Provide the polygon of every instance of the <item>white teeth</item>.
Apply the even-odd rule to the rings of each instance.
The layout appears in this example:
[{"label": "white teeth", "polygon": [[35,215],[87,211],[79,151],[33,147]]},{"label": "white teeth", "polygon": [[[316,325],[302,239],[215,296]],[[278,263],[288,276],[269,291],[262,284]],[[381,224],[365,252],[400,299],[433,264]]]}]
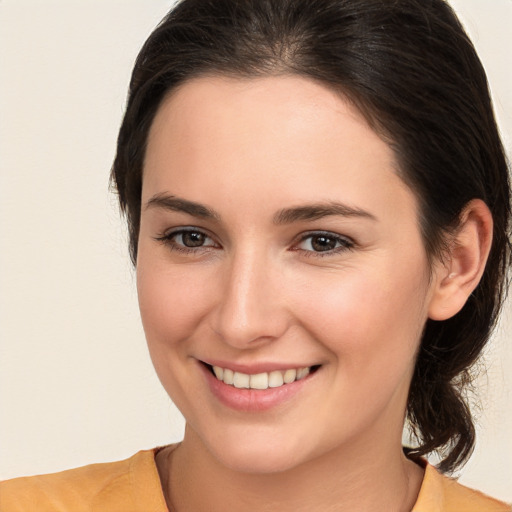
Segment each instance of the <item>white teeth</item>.
[{"label": "white teeth", "polygon": [[234,373],[232,370],[228,369],[224,369],[223,375],[223,379],[224,383],[229,385],[233,385],[234,379]]},{"label": "white teeth", "polygon": [[233,383],[233,385],[237,388],[249,388],[250,386],[250,375],[245,374],[237,372],[234,372]]},{"label": "white teeth", "polygon": [[239,372],[234,372],[228,368],[224,369],[218,366],[213,366],[213,371],[217,379],[235,387],[241,389],[247,389],[264,390],[270,388],[276,388],[304,378],[310,373],[311,367],[305,367],[297,369],[288,369],[284,371],[274,371],[250,375]]},{"label": "white teeth", "polygon": [[308,367],[306,368],[302,368],[297,371],[297,380],[300,380],[306,377],[310,372],[310,368]]},{"label": "white teeth", "polygon": [[250,388],[253,389],[259,389],[263,390],[268,388],[269,386],[269,377],[267,373],[261,373],[259,374],[251,375],[250,378]]},{"label": "white teeth", "polygon": [[297,371],[294,369],[290,369],[285,371],[283,379],[285,384],[288,384],[296,380]]},{"label": "white teeth", "polygon": [[269,387],[274,388],[282,386],[284,382],[282,373],[279,371],[273,371],[269,373],[268,383]]}]

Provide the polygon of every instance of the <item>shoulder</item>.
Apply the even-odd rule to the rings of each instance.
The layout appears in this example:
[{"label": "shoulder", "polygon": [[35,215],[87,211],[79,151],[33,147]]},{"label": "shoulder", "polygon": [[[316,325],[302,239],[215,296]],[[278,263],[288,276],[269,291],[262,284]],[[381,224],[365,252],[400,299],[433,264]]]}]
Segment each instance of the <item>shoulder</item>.
[{"label": "shoulder", "polygon": [[425,475],[416,504],[412,512],[512,512],[512,506],[488,496],[481,492],[467,487],[457,482],[457,480],[441,474],[432,466],[427,464],[425,471]]},{"label": "shoulder", "polygon": [[95,464],[51,474],[18,478],[0,482],[0,511],[5,512],[51,512],[63,511],[84,512],[103,511],[116,512],[152,510],[156,512],[167,512],[154,459],[154,450],[141,451],[129,458],[118,462]]},{"label": "shoulder", "polygon": [[481,492],[467,487],[448,477],[442,476],[443,481],[445,502],[447,511],[458,511],[477,512],[481,511],[492,512],[512,512],[512,507]]}]

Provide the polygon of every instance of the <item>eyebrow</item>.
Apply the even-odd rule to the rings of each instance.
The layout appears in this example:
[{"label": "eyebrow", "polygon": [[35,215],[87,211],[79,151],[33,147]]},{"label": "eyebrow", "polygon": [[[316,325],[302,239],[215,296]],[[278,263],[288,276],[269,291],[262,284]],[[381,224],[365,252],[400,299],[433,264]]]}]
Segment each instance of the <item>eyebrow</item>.
[{"label": "eyebrow", "polygon": [[[333,201],[320,202],[282,209],[277,212],[273,218],[273,223],[277,225],[282,225],[289,224],[300,221],[311,221],[320,219],[329,216],[335,216],[364,218],[377,221],[376,217],[368,211]],[[144,209],[157,208],[185,213],[200,218],[221,221],[221,216],[216,211],[202,204],[163,193],[155,195],[147,201]]]},{"label": "eyebrow", "polygon": [[176,197],[171,195],[163,194],[157,194],[149,199],[146,204],[144,209],[157,208],[186,213],[192,216],[219,221],[221,216],[213,210],[201,204]]},{"label": "eyebrow", "polygon": [[353,207],[334,201],[326,201],[317,203],[283,209],[277,212],[274,217],[274,223],[278,225],[287,224],[299,221],[308,221],[317,220],[329,216],[355,217],[364,218],[377,221],[377,218],[369,212],[362,209]]}]

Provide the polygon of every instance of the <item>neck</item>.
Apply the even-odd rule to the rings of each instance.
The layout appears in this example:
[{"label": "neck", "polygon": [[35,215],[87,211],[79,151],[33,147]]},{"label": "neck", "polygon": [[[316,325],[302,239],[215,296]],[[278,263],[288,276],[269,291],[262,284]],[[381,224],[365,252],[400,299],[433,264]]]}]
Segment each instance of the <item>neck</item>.
[{"label": "neck", "polygon": [[184,441],[176,449],[163,452],[158,465],[164,491],[170,512],[223,512],[227,510],[239,510],[242,504],[245,511],[313,512],[346,511],[371,512],[385,510],[392,512],[407,512],[411,510],[415,502],[423,476],[423,470],[403,455],[400,442],[386,445],[374,441],[361,446],[356,442],[347,447],[343,447],[286,471],[275,473],[259,474],[235,471],[225,466],[212,456],[192,429],[187,428]]}]

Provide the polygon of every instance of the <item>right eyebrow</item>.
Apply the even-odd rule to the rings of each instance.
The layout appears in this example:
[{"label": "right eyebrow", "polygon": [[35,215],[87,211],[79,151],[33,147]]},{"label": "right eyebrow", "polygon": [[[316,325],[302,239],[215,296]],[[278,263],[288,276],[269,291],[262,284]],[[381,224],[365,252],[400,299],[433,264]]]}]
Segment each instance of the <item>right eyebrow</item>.
[{"label": "right eyebrow", "polygon": [[202,204],[175,197],[168,194],[163,193],[155,195],[148,200],[144,206],[144,210],[151,208],[157,208],[186,213],[192,216],[219,221],[221,216],[218,213]]}]

